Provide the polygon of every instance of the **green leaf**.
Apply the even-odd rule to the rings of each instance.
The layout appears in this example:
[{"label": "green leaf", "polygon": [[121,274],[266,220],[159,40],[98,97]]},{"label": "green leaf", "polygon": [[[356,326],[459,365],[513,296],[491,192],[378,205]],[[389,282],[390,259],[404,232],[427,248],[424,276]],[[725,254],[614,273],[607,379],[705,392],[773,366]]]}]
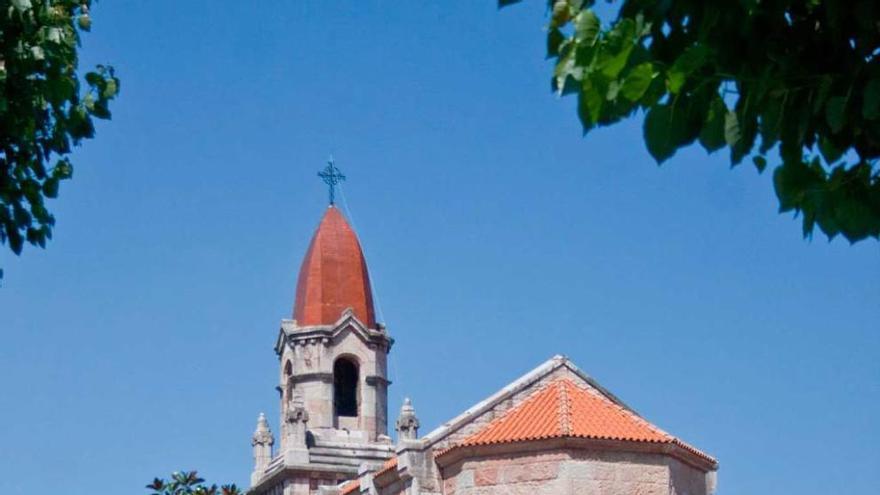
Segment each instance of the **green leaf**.
[{"label": "green leaf", "polygon": [[758,155],[753,157],[753,162],[759,172],[763,172],[766,167],[767,163],[766,158],[762,156]]},{"label": "green leaf", "polygon": [[101,99],[96,101],[90,112],[94,117],[102,119],[111,119],[111,114],[107,105],[107,99]]},{"label": "green leaf", "polygon": [[91,19],[88,14],[84,14],[77,17],[77,22],[80,29],[84,31],[90,31],[91,25]]},{"label": "green leaf", "polygon": [[572,61],[576,70],[583,72],[586,70],[592,72],[592,68],[598,52],[598,45],[591,45],[583,43],[573,43],[574,45]]},{"label": "green leaf", "polygon": [[23,12],[24,11],[31,8],[32,6],[31,1],[29,0],[12,0],[12,5],[18,10]]},{"label": "green leaf", "polygon": [[666,105],[656,105],[650,109],[645,118],[643,129],[645,141],[649,152],[658,163],[661,163],[672,156],[676,150],[676,146],[673,137],[673,112],[670,106]]},{"label": "green leaf", "polygon": [[99,73],[95,72],[88,72],[85,76],[86,81],[92,86],[97,86],[102,83],[104,79]]},{"label": "green leaf", "polygon": [[689,76],[704,65],[710,52],[708,48],[702,44],[698,43],[687,48],[676,60],[667,73],[669,91],[674,94],[678,93],[686,81]]},{"label": "green leaf", "polygon": [[634,47],[636,37],[635,32],[635,24],[631,19],[625,18],[617,23],[608,33],[608,37],[607,42],[601,44],[602,48],[598,56],[596,67],[602,75],[609,79],[616,79],[626,65],[630,54]]},{"label": "green leaf", "polygon": [[616,100],[616,99],[621,87],[621,85],[617,80],[613,80],[608,84],[608,88],[606,94],[606,101],[612,101]]},{"label": "green leaf", "polygon": [[826,105],[826,120],[831,129],[832,133],[838,133],[843,128],[845,121],[845,116],[846,98],[841,96],[834,96],[829,99]]},{"label": "green leaf", "polygon": [[91,113],[94,109],[95,101],[94,95],[88,92],[82,100],[82,105],[87,111]]},{"label": "green leaf", "polygon": [[46,80],[46,87],[49,99],[55,102],[63,102],[74,97],[77,91],[77,80],[71,77],[59,77]]},{"label": "green leaf", "polygon": [[569,50],[566,54],[559,58],[554,69],[554,76],[551,81],[552,89],[560,95],[564,94],[566,89],[574,78],[573,74],[575,69],[574,58],[574,52]]},{"label": "green leaf", "polygon": [[634,67],[625,77],[620,91],[623,97],[630,101],[634,102],[639,100],[643,96],[650,85],[654,75],[653,67],[650,62],[646,62]]},{"label": "green leaf", "polygon": [[770,96],[767,100],[761,112],[759,129],[761,137],[761,144],[759,148],[761,153],[765,153],[773,147],[779,139],[782,122],[783,98]]},{"label": "green leaf", "polygon": [[583,81],[579,97],[578,113],[585,133],[596,124],[599,120],[605,98],[605,93],[601,91],[601,87],[596,87],[591,79],[588,78]]},{"label": "green leaf", "polygon": [[728,110],[720,96],[716,95],[713,99],[709,106],[709,110],[699,135],[699,141],[706,151],[713,152],[725,146],[726,142],[725,135],[725,123]]},{"label": "green leaf", "polygon": [[724,117],[724,138],[728,146],[733,147],[739,142],[741,135],[739,124],[736,113],[732,111],[727,111]]},{"label": "green leaf", "polygon": [[822,210],[825,197],[825,178],[821,166],[814,161],[812,166],[807,166],[800,157],[791,157],[775,170],[773,178],[776,193],[780,203],[780,212],[795,210],[803,213],[803,234],[805,238],[810,236],[816,221]]},{"label": "green leaf", "polygon": [[13,220],[17,225],[22,226],[28,225],[32,222],[32,217],[30,213],[23,207],[19,204],[13,203]]},{"label": "green leaf", "polygon": [[547,38],[547,58],[557,57],[559,54],[559,48],[561,44],[565,41],[565,37],[562,33],[558,28],[552,28],[549,32]]},{"label": "green leaf", "polygon": [[101,97],[105,99],[111,99],[115,97],[118,92],[118,81],[114,78],[110,78],[112,79],[107,79],[104,88],[101,93]]},{"label": "green leaf", "polygon": [[17,255],[20,255],[24,243],[24,239],[18,230],[14,230],[11,226],[7,226],[7,238],[9,242],[11,250]]},{"label": "green leaf", "polygon": [[874,120],[880,117],[880,78],[874,78],[867,83],[865,87],[863,99],[862,114],[863,117],[868,120]]},{"label": "green leaf", "polygon": [[758,132],[758,122],[753,94],[750,91],[745,98],[741,96],[736,105],[735,110],[738,132],[738,139],[735,144],[731,145],[731,160],[733,165],[739,164],[743,158],[751,152]]},{"label": "green leaf", "polygon": [[68,124],[71,137],[76,141],[83,138],[90,138],[94,136],[94,127],[89,116],[85,101],[82,104],[72,109],[68,117]]},{"label": "green leaf", "polygon": [[639,104],[644,108],[648,108],[657,104],[666,93],[666,89],[665,80],[655,74],[644,95],[640,99]]},{"label": "green leaf", "polygon": [[59,180],[53,177],[46,180],[43,184],[43,192],[46,197],[52,198],[56,198],[58,194],[59,184]]},{"label": "green leaf", "polygon": [[831,165],[838,160],[843,155],[843,151],[839,149],[826,137],[822,136],[819,140],[819,150],[828,165]]},{"label": "green leaf", "polygon": [[46,30],[46,38],[49,42],[56,43],[60,43],[62,39],[62,30],[56,27],[52,27]]},{"label": "green leaf", "polygon": [[813,97],[812,108],[812,112],[817,115],[821,115],[833,85],[833,79],[830,75],[824,74],[819,78],[818,89]]},{"label": "green leaf", "polygon": [[565,24],[570,20],[573,13],[569,6],[567,1],[563,0],[557,0],[555,3],[551,2],[552,6],[551,25],[557,26],[561,26]]},{"label": "green leaf", "polygon": [[599,19],[591,9],[584,9],[578,13],[574,20],[575,38],[577,42],[592,45],[596,40],[600,31],[600,26]]},{"label": "green leaf", "polygon": [[802,201],[802,186],[804,174],[802,164],[785,161],[782,165],[776,168],[773,179],[776,194],[780,204],[779,212],[784,212],[799,209]]}]

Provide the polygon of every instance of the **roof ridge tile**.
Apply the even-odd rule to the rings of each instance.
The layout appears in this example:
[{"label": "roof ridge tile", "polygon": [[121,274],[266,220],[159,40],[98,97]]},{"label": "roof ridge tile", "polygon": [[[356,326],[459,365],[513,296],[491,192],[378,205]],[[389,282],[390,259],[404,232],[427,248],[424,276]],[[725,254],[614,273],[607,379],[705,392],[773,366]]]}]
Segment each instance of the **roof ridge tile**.
[{"label": "roof ridge tile", "polygon": [[571,413],[570,400],[567,388],[569,381],[564,379],[559,381],[557,386],[560,394],[560,402],[559,417],[562,434],[566,436],[572,434],[571,421]]}]

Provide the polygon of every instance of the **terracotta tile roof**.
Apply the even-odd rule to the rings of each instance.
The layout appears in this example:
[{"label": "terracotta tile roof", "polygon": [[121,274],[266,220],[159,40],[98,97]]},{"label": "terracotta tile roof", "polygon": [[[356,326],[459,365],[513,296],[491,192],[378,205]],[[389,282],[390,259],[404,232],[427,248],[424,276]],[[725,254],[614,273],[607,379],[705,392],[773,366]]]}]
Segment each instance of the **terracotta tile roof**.
[{"label": "terracotta tile roof", "polygon": [[340,495],[347,495],[358,492],[360,488],[359,480],[355,479],[356,480],[351,480],[347,482],[340,487]]},{"label": "terracotta tile roof", "polygon": [[356,317],[370,328],[375,328],[375,316],[367,266],[357,236],[338,209],[331,205],[323,217],[312,239],[301,266],[298,278],[293,316],[301,326],[331,324],[336,322],[347,308],[352,308]]},{"label": "terracotta tile roof", "polygon": [[398,464],[398,458],[395,456],[385,462],[381,468],[376,472],[374,476],[377,477],[382,475],[392,470],[397,468]]},{"label": "terracotta tile roof", "polygon": [[600,394],[580,387],[568,379],[561,378],[552,382],[545,388],[490,423],[484,428],[451,448],[466,446],[487,445],[556,438],[583,438],[640,442],[675,444],[714,463],[713,458],[692,447],[658,428],[637,415]]},{"label": "terracotta tile roof", "polygon": [[[359,480],[356,479],[345,482],[340,488],[340,495],[346,495],[358,492],[360,488]],[[392,457],[392,458],[384,462],[380,469],[375,472],[374,477],[377,477],[397,468],[398,462],[398,457]]]}]

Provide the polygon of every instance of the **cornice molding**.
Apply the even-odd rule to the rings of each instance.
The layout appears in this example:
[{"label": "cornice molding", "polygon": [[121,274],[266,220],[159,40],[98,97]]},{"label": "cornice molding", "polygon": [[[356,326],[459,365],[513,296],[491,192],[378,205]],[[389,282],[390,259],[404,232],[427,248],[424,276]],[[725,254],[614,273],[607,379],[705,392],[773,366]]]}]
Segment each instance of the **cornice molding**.
[{"label": "cornice molding", "polygon": [[333,383],[333,374],[326,372],[314,372],[310,373],[303,373],[291,375],[290,379],[293,383],[297,383],[313,381],[320,381],[326,383]]},{"label": "cornice molding", "polygon": [[389,336],[383,325],[377,324],[375,329],[366,327],[354,314],[349,307],[343,313],[339,320],[331,325],[299,326],[295,320],[283,319],[275,346],[276,353],[280,359],[283,354],[286,345],[303,345],[320,342],[325,345],[338,338],[346,331],[350,331],[369,346],[380,346],[388,354],[395,340]]},{"label": "cornice molding", "polygon": [[365,377],[365,381],[367,385],[373,386],[380,385],[389,386],[392,382],[381,376],[377,375],[370,375]]},{"label": "cornice molding", "polygon": [[676,444],[653,442],[639,442],[616,440],[595,439],[572,437],[543,439],[504,443],[459,447],[453,447],[443,451],[434,456],[435,462],[441,469],[446,468],[460,461],[476,457],[488,457],[502,455],[521,454],[538,452],[550,450],[595,451],[638,453],[670,456],[690,466],[705,472],[716,471],[719,463],[710,461]]}]

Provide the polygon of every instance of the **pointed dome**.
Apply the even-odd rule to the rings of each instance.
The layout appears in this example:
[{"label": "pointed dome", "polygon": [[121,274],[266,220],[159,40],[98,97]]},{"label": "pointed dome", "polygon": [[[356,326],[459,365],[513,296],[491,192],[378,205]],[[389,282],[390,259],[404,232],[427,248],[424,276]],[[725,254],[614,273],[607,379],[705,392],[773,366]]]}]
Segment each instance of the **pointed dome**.
[{"label": "pointed dome", "polygon": [[297,286],[293,317],[302,326],[334,324],[346,308],[352,308],[356,317],[370,328],[376,327],[372,296],[366,262],[356,235],[339,210],[331,204],[327,210],[313,237],[300,269]]}]

